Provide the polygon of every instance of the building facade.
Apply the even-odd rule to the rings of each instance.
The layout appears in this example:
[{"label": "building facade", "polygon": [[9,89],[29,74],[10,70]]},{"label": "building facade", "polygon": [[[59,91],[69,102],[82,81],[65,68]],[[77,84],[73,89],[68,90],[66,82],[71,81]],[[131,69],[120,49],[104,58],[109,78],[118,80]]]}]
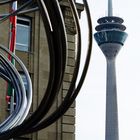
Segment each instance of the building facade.
[{"label": "building facade", "polygon": [[[47,81],[49,73],[49,54],[47,46],[46,36],[43,23],[39,11],[28,14],[18,16],[17,21],[17,31],[16,50],[16,54],[24,63],[28,70],[30,74],[33,86],[33,101],[29,116],[37,108],[44,94],[44,92],[47,86]],[[49,127],[43,130],[36,133],[25,136],[21,136],[20,138],[16,138],[15,140],[75,140],[75,102],[73,104],[65,114],[65,115],[56,122]],[[65,96],[70,85],[74,68],[75,60],[75,37],[76,33],[75,26],[72,14],[67,0],[61,0],[60,3],[61,7],[63,10],[63,14],[65,22],[68,42],[68,56],[66,69],[64,77],[63,84],[61,88],[61,91],[52,107],[51,111],[55,110],[58,107]],[[0,121],[2,122],[9,112],[9,108],[7,103],[5,99],[6,93],[6,83],[1,77],[0,82],[0,87],[1,91],[0,98],[0,107],[1,105],[0,114]],[[0,43],[7,47],[8,47],[9,33],[9,20],[8,20],[0,24]],[[0,7],[0,14],[7,13],[9,10],[9,5]],[[78,12],[79,10],[79,16],[83,8],[83,4],[77,4]],[[20,68],[16,63],[16,67],[21,74],[24,81],[24,76]],[[26,86],[26,81],[24,83]]]}]

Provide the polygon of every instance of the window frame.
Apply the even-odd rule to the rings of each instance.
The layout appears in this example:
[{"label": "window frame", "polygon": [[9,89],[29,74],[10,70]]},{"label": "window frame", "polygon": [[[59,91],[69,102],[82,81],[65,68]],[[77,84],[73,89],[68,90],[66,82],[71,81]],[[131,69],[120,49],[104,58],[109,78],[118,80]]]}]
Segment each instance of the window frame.
[{"label": "window frame", "polygon": [[[28,35],[29,37],[27,45],[19,42],[17,42],[17,38],[18,34],[17,29],[16,30],[16,44],[14,45],[16,45],[15,49],[16,51],[29,52],[31,51],[31,40],[32,36],[31,35],[32,25],[32,21],[30,17],[24,16],[18,16],[17,19],[17,24],[16,28],[20,27],[27,27],[28,29]],[[17,47],[17,45],[21,46],[22,47]],[[20,48],[24,47],[23,48],[23,49]],[[25,47],[27,48],[24,48]]]}]

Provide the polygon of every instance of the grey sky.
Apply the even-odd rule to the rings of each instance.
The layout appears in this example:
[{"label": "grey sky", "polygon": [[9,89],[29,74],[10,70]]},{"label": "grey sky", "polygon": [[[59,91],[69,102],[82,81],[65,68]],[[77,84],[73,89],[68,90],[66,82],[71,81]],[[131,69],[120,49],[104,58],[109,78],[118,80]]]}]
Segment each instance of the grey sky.
[{"label": "grey sky", "polygon": [[[117,75],[118,103],[119,109],[119,122],[120,140],[140,139],[139,130],[140,132],[140,47],[139,42],[140,30],[139,25],[140,27],[140,4],[139,0],[127,1],[129,0],[113,0],[114,11],[114,15],[122,17],[124,20],[124,25],[126,25],[127,29],[126,31],[129,35],[123,47],[119,53],[117,57],[116,63]],[[106,73],[106,62],[104,56],[94,40],[93,49],[91,62],[87,77],[84,85],[77,100],[77,109],[76,132],[76,140],[81,140],[86,138],[86,140],[96,139],[97,140],[104,140],[105,130],[104,131],[105,126],[104,121],[105,123],[105,107]],[[107,15],[107,0],[88,0],[90,6],[93,23],[93,29],[97,24],[97,19],[103,16]],[[84,21],[85,16],[83,12],[81,21],[83,31],[83,43],[84,53],[86,48],[85,43],[87,40],[85,39],[87,35],[86,36],[85,19]],[[79,2],[82,0],[78,0]]]}]

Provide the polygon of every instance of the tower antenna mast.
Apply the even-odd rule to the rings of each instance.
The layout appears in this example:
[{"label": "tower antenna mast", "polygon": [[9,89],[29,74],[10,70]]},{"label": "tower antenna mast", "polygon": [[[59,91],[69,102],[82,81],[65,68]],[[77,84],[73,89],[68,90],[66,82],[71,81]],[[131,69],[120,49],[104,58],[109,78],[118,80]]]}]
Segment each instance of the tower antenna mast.
[{"label": "tower antenna mast", "polygon": [[113,7],[112,0],[108,0],[108,16],[113,16]]}]

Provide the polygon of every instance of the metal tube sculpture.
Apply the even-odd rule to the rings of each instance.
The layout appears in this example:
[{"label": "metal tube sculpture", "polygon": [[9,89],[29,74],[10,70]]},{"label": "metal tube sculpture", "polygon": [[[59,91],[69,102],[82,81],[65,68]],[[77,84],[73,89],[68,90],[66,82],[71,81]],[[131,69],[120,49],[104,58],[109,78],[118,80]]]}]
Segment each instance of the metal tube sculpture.
[{"label": "metal tube sculpture", "polygon": [[106,58],[107,64],[107,77],[106,96],[106,133],[105,140],[119,140],[118,119],[117,97],[116,79],[115,64],[115,60],[117,55],[119,51],[123,45],[127,37],[127,34],[123,31],[127,28],[123,25],[122,26],[123,21],[124,20],[118,17],[114,17],[112,14],[112,0],[108,0],[108,17],[104,17],[99,19],[98,21],[99,25],[96,28],[97,33],[94,34],[95,39]]},{"label": "metal tube sculpture", "polygon": [[[87,56],[85,60],[85,64],[79,81],[76,87],[77,78],[79,70],[81,54],[81,34],[78,13],[75,4],[74,0],[68,0],[73,16],[75,22],[77,33],[77,51],[75,67],[73,75],[72,81],[67,94],[65,98],[57,109],[53,113],[46,117],[46,115],[50,109],[61,87],[65,70],[67,54],[66,52],[67,48],[67,40],[65,26],[60,5],[58,0],[28,0],[15,11],[9,14],[5,14],[0,20],[0,24],[1,23],[8,19],[12,16],[18,15],[24,13],[35,12],[33,11],[39,10],[43,20],[47,38],[49,51],[50,55],[50,70],[48,84],[43,98],[40,104],[34,113],[27,119],[26,118],[30,108],[32,99],[32,86],[30,78],[27,70],[21,60],[4,46],[0,44],[0,48],[7,53],[16,61],[17,61],[25,73],[28,85],[27,94],[26,94],[24,85],[22,80],[18,72],[11,62],[4,55],[0,50],[0,76],[10,83],[11,83],[15,91],[16,100],[17,104],[15,109],[9,117],[5,121],[0,124],[0,140],[6,140],[37,131],[49,126],[62,116],[68,109],[71,105],[77,96],[80,90],[85,78],[87,71],[90,59],[92,47],[92,27],[91,18],[87,2],[86,0],[83,0],[85,8],[87,14],[87,18],[89,30],[89,40],[88,45]],[[0,6],[11,3],[15,1],[20,2],[24,2],[21,0],[0,0]],[[38,5],[35,8],[34,5]]]}]

